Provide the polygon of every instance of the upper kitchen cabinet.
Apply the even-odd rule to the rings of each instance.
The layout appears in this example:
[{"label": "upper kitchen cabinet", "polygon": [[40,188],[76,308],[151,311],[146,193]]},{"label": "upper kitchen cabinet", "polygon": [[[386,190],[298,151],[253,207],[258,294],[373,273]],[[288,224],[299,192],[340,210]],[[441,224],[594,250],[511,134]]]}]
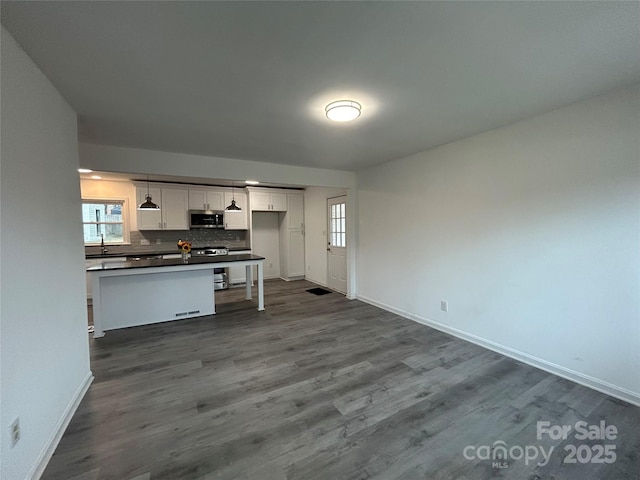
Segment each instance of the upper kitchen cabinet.
[{"label": "upper kitchen cabinet", "polygon": [[205,189],[193,189],[189,188],[189,209],[194,210],[223,210],[225,206],[224,203],[224,192],[219,190]]},{"label": "upper kitchen cabinet", "polygon": [[287,211],[287,197],[285,193],[270,192],[268,191],[250,190],[251,211]]},{"label": "upper kitchen cabinet", "polygon": [[236,190],[231,192],[224,192],[224,205],[223,210],[227,206],[231,204],[232,200],[235,200],[236,205],[242,209],[241,211],[224,211],[224,222],[225,230],[248,230],[247,201],[247,193]]},{"label": "upper kitchen cabinet", "polygon": [[163,230],[185,230],[189,228],[187,211],[188,209],[188,190],[184,189],[170,188],[162,188],[162,204]]},{"label": "upper kitchen cabinet", "polygon": [[144,202],[148,190],[153,200],[157,204],[162,208],[159,210],[137,210],[138,226],[138,230],[186,230],[189,228],[187,215],[189,194],[187,189],[168,187],[149,187],[145,186],[136,186],[138,204]]},{"label": "upper kitchen cabinet", "polygon": [[288,280],[304,278],[305,272],[304,268],[305,262],[304,237],[304,195],[295,193],[297,194],[286,194],[287,200],[287,212],[281,214],[280,231],[279,235],[280,239],[280,259],[281,277]]},{"label": "upper kitchen cabinet", "polygon": [[300,194],[287,194],[287,213],[286,218],[288,229],[304,229],[304,196]]}]

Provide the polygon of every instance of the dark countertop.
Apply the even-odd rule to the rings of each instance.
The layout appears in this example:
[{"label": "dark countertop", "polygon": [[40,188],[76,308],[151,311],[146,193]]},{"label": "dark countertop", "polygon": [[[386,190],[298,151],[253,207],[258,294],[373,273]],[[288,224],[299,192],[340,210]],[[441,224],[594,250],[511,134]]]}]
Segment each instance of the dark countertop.
[{"label": "dark countertop", "polygon": [[159,259],[155,258],[143,260],[114,262],[105,263],[87,268],[87,271],[100,271],[143,268],[156,267],[213,264],[227,262],[232,262],[250,260],[264,260],[265,258],[260,256],[249,254],[228,254],[230,255],[212,256],[190,257],[186,263],[181,258],[177,259]]},{"label": "dark countertop", "polygon": [[[118,252],[108,252],[104,254],[99,253],[85,254],[86,259],[112,258],[117,257],[140,257],[176,254],[180,254],[179,249],[171,249],[173,250],[157,251],[140,251]],[[227,247],[229,252],[251,250],[251,247]],[[203,247],[194,247],[197,250]]]}]

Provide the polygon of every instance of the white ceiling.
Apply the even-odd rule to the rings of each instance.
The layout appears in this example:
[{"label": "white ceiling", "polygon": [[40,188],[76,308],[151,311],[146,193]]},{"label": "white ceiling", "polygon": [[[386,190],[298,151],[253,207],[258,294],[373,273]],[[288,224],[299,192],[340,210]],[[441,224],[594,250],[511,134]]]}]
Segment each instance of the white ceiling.
[{"label": "white ceiling", "polygon": [[[547,111],[640,80],[640,2],[186,2],[2,1],[1,21],[78,113],[80,141],[316,167],[355,170],[418,152]],[[361,118],[349,124],[334,124],[324,117],[324,105],[341,98],[355,99],[363,105]]]}]

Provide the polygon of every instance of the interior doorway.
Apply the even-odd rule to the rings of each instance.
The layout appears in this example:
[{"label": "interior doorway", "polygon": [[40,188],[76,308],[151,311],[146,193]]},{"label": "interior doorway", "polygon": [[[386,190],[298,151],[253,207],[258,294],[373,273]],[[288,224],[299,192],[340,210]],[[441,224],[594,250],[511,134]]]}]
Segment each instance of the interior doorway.
[{"label": "interior doorway", "polygon": [[347,255],[346,240],[347,236],[346,231],[346,195],[327,199],[328,237],[328,245],[327,249],[328,257],[328,287],[342,293],[346,294],[347,290]]}]

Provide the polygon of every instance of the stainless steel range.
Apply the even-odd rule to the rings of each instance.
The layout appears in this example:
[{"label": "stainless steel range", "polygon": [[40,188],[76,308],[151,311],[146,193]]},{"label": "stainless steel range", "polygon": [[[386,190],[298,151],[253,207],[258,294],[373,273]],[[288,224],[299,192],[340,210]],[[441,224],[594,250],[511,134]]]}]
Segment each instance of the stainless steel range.
[{"label": "stainless steel range", "polygon": [[[213,256],[228,255],[228,249],[224,246],[207,246],[194,249],[191,252],[192,256]],[[229,288],[228,276],[228,268],[216,268],[214,271],[214,290],[221,290]]]},{"label": "stainless steel range", "polygon": [[211,256],[228,255],[228,251],[227,247],[223,246],[205,246],[207,247],[202,247],[195,249],[191,252],[193,256]]}]

